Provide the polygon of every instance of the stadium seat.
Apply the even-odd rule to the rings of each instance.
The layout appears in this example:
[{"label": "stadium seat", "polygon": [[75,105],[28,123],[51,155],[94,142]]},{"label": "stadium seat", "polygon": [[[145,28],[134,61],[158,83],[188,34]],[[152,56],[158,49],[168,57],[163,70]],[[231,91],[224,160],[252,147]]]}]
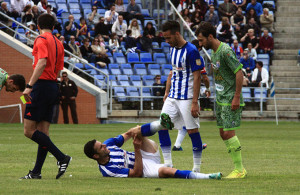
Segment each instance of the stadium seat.
[{"label": "stadium seat", "polygon": [[172,65],[170,64],[163,64],[162,67],[162,75],[169,75],[170,71],[171,69],[172,71]]},{"label": "stadium seat", "polygon": [[120,86],[130,86],[129,79],[127,75],[118,75],[118,79]]},{"label": "stadium seat", "polygon": [[159,10],[160,19],[164,19],[165,17],[165,11],[162,9],[154,9],[153,12],[153,18],[156,19],[158,18],[158,12]]},{"label": "stadium seat", "polygon": [[167,63],[171,63],[171,60],[170,53],[165,54],[167,55]]},{"label": "stadium seat", "polygon": [[164,53],[154,53],[153,58],[155,63],[162,64],[166,64],[167,62],[166,58]]},{"label": "stadium seat", "polygon": [[76,63],[75,66],[76,68],[81,69],[85,69],[85,68],[84,64],[80,63]]},{"label": "stadium seat", "polygon": [[143,86],[141,95],[146,98],[143,98],[143,101],[153,101],[153,98],[149,98],[152,97],[151,90],[149,87],[144,87]]},{"label": "stadium seat", "polygon": [[136,53],[128,53],[127,55],[127,59],[128,63],[139,63],[140,62],[139,57],[140,56]]},{"label": "stadium seat", "polygon": [[140,81],[142,81],[140,75],[130,75],[130,80],[133,86],[140,86],[144,84]]},{"label": "stadium seat", "polygon": [[53,8],[57,8],[57,4],[54,2],[49,2],[48,0],[48,2]]},{"label": "stadium seat", "polygon": [[94,81],[96,86],[97,86],[103,89],[104,88],[106,88],[105,77],[104,75],[94,75],[95,80]]},{"label": "stadium seat", "polygon": [[79,0],[67,0],[67,3],[79,3]]},{"label": "stadium seat", "polygon": [[150,74],[155,76],[156,75],[161,75],[160,65],[158,64],[149,64],[148,67],[148,71]]},{"label": "stadium seat", "polygon": [[115,75],[120,75],[121,73],[121,71],[118,64],[109,64],[108,67],[110,74]]},{"label": "stadium seat", "polygon": [[91,10],[92,9],[92,5],[90,4],[89,4],[83,3],[85,4],[81,4],[81,8],[83,9],[87,9]]},{"label": "stadium seat", "polygon": [[127,101],[127,98],[124,96],[126,96],[125,91],[123,87],[114,87],[114,95],[116,96],[117,100],[121,102],[122,101]]},{"label": "stadium seat", "polygon": [[143,63],[153,63],[152,57],[151,53],[141,53],[140,56],[140,61]]},{"label": "stadium seat", "polygon": [[[127,63],[126,60],[127,59],[123,56],[122,58],[122,56],[118,56],[118,58],[117,56],[115,62],[119,64],[122,64]],[[111,58],[113,58],[112,56]]]},{"label": "stadium seat", "polygon": [[134,64],[134,70],[135,74],[140,75],[146,75],[147,73],[147,72],[145,64]]},{"label": "stadium seat", "polygon": [[154,82],[154,77],[156,76],[152,75],[143,75],[143,78],[144,86],[152,86]]},{"label": "stadium seat", "polygon": [[124,57],[124,54],[119,52],[115,52],[114,54],[113,52],[113,58],[116,60],[117,57]]},{"label": "stadium seat", "polygon": [[144,19],[151,19],[150,14],[148,9],[143,9],[142,8],[141,13],[144,17]]},{"label": "stadium seat", "polygon": [[71,9],[76,9],[80,10],[80,5],[77,3],[69,3],[70,10]]},{"label": "stadium seat", "polygon": [[161,83],[165,83],[167,80],[168,76],[166,75],[161,75]]},{"label": "stadium seat", "polygon": [[267,54],[258,54],[257,57],[259,59],[269,59],[269,55]]},{"label": "stadium seat", "polygon": [[119,86],[118,81],[117,83],[116,76],[114,75],[109,75],[109,86],[111,82],[111,85],[115,87],[115,86]]},{"label": "stadium seat", "polygon": [[244,100],[244,102],[251,102],[251,95],[250,88],[248,87],[242,87],[242,93]]},{"label": "stadium seat", "polygon": [[[94,63],[89,63],[90,65],[87,64],[85,64],[85,67],[88,70],[88,69],[94,69],[95,65]],[[90,66],[91,65],[91,66]]]},{"label": "stadium seat", "polygon": [[94,69],[90,69],[86,71],[88,74],[93,75],[97,75],[98,74],[96,70]]},{"label": "stadium seat", "polygon": [[[116,63],[121,64],[117,62],[116,62],[112,56],[108,56],[108,57],[110,61],[110,63]],[[125,60],[125,62],[126,62],[126,61]]]},{"label": "stadium seat", "polygon": [[81,16],[81,11],[78,9],[71,9],[69,10],[71,14],[80,14]]},{"label": "stadium seat", "polygon": [[109,75],[109,72],[107,68],[105,67],[103,68],[97,65],[97,68],[100,69],[101,72],[105,74]]},{"label": "stadium seat", "polygon": [[168,43],[164,42],[161,43],[161,48],[162,48],[164,53],[170,53],[170,45]]},{"label": "stadium seat", "polygon": [[[137,88],[135,87],[126,87],[127,96],[140,96],[140,95]],[[137,97],[129,97],[129,100],[132,101],[138,101],[141,99]]]},{"label": "stadium seat", "polygon": [[63,10],[64,12],[68,12],[68,8],[66,3],[57,3],[58,10]]},{"label": "stadium seat", "polygon": [[121,64],[120,67],[123,73],[123,74],[128,75],[133,75],[133,71],[131,65],[129,64]]},{"label": "stadium seat", "polygon": [[80,4],[91,4],[91,0],[80,0]]},{"label": "stadium seat", "polygon": [[[266,102],[266,99],[265,99],[267,96],[267,90],[264,88],[260,89],[262,88],[258,87],[254,89],[255,101],[256,102],[260,102],[261,97],[262,97],[263,98],[263,102]],[[261,96],[261,92],[262,92],[262,96]]]}]

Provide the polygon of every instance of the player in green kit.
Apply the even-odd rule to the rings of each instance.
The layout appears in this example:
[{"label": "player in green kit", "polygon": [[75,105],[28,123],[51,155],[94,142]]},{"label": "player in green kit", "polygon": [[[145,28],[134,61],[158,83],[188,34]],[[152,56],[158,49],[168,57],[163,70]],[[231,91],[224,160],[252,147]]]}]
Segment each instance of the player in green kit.
[{"label": "player in green kit", "polygon": [[221,136],[234,163],[235,168],[226,178],[230,179],[239,178],[243,178],[248,174],[242,164],[241,150],[241,146],[238,138],[235,134],[235,130],[239,128],[241,121],[242,107],[245,105],[243,99],[241,92],[243,79],[242,66],[230,46],[225,43],[219,41],[216,37],[216,31],[212,24],[203,21],[195,33],[200,43],[207,49],[212,49],[211,62],[215,78],[216,96],[216,111],[217,125],[219,128]]},{"label": "player in green kit", "polygon": [[25,79],[23,75],[16,74],[12,75],[9,76],[7,72],[4,70],[0,68],[0,92],[4,86],[5,87],[7,92],[24,91],[25,87]]}]

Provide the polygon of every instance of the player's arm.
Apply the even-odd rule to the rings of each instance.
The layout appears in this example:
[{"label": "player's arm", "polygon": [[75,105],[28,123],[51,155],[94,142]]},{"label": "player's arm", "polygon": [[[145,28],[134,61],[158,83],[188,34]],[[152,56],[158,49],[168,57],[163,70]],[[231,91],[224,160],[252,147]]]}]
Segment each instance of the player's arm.
[{"label": "player's arm", "polygon": [[141,151],[142,140],[140,139],[136,136],[133,141],[135,152],[135,161],[134,168],[129,170],[129,174],[128,177],[142,177],[143,173],[143,165]]},{"label": "player's arm", "polygon": [[168,96],[170,92],[171,85],[172,71],[173,70],[171,70],[168,76],[166,83],[166,87],[164,96],[163,101],[165,101]]},{"label": "player's arm", "polygon": [[191,112],[193,117],[196,118],[199,116],[200,112],[198,102],[199,95],[200,91],[201,77],[201,70],[197,70],[193,72],[194,79],[193,86],[193,94],[192,105]]},{"label": "player's arm", "polygon": [[205,93],[207,98],[210,97],[211,93],[210,88],[210,82],[208,77],[207,74],[201,74],[203,83],[205,84],[206,88],[206,89]]},{"label": "player's arm", "polygon": [[232,110],[235,110],[239,108],[240,106],[240,96],[242,88],[243,80],[243,74],[241,69],[236,72],[236,89],[234,97],[232,101]]}]

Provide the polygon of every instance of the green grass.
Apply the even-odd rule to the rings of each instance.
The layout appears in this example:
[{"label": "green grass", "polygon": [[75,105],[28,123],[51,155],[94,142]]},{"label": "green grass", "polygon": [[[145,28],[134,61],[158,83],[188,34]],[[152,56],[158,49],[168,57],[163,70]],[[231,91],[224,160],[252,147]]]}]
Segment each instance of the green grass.
[{"label": "green grass", "polygon": [[[42,180],[25,180],[19,181],[18,178],[27,174],[29,169],[33,168],[36,156],[37,144],[23,136],[23,126],[18,124],[0,124],[0,194],[143,194],[243,194],[298,194],[300,190],[300,163],[300,123],[290,122],[281,122],[277,127],[274,122],[243,122],[242,128],[236,132],[242,145],[242,153],[244,165],[248,172],[248,177],[240,180],[224,180],[219,181],[211,180],[156,179],[136,178],[103,178],[98,169],[96,162],[86,158],[83,152],[83,145],[89,140],[95,138],[102,141],[110,137],[116,136],[136,124],[83,125],[52,125],[50,132],[51,139],[62,151],[72,156],[73,160],[66,174],[60,179],[56,181],[55,177],[57,172],[56,159],[49,154],[44,165]],[[208,144],[208,148],[203,151],[201,171],[205,173],[221,171],[226,176],[233,168],[233,164],[220,137],[214,122],[202,122],[200,130],[203,141]],[[193,163],[190,139],[187,135],[182,145],[184,152],[172,152],[174,166],[179,169],[191,169]],[[133,150],[133,145],[129,141],[124,145],[124,149]],[[176,138],[177,131],[170,132],[173,144]],[[158,142],[158,136],[154,135],[152,139]]]}]

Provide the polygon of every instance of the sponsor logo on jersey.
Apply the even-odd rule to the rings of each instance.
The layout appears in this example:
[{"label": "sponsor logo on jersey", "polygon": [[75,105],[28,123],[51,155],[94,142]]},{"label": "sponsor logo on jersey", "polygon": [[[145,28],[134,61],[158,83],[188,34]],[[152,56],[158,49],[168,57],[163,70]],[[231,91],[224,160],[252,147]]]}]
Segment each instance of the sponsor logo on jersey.
[{"label": "sponsor logo on jersey", "polygon": [[184,67],[176,67],[176,70],[179,71],[184,71],[185,70]]}]

